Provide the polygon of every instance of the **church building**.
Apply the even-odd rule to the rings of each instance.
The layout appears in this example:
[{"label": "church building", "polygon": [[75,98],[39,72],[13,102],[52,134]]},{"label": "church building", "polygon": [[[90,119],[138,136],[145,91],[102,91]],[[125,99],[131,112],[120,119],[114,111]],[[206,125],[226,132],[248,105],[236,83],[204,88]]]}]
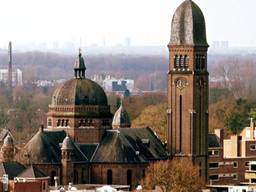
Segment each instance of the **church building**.
[{"label": "church building", "polygon": [[55,90],[49,107],[49,111],[47,115],[47,128],[42,127],[26,145],[20,150],[16,156],[16,160],[24,165],[28,165],[32,164],[36,166],[51,178],[50,185],[54,184],[54,177],[58,177],[60,183],[66,185],[71,182],[75,184],[108,184],[129,185],[132,187],[136,187],[145,174],[145,170],[149,163],[160,160],[164,160],[168,158],[167,152],[164,146],[151,129],[147,128],[131,128],[129,117],[122,103],[113,117],[110,111],[106,95],[103,89],[96,83],[87,78],[85,74],[86,69],[84,60],[80,51],[74,66],[74,78],[67,81]]},{"label": "church building", "polygon": [[145,170],[150,163],[166,159],[185,158],[199,166],[202,177],[207,178],[207,163],[208,145],[207,141],[208,131],[208,87],[207,52],[208,46],[206,38],[205,20],[202,11],[192,0],[185,0],[177,9],[172,19],[171,39],[168,46],[170,55],[168,77],[168,108],[167,112],[168,118],[167,134],[168,136],[167,147],[162,143],[150,128],[131,128],[129,117],[122,103],[114,115],[111,114],[106,95],[103,89],[95,82],[86,77],[86,68],[84,59],[80,50],[74,65],[74,77],[57,88],[53,94],[47,115],[47,126],[39,129],[37,133],[29,140],[25,146],[16,153],[11,153],[15,148],[9,136],[1,151],[3,160],[14,160],[24,165],[33,165],[50,177],[50,184],[54,185],[54,178],[59,178],[60,184],[66,185],[71,182],[75,184],[108,184],[129,185],[133,188],[137,186],[145,174]]}]

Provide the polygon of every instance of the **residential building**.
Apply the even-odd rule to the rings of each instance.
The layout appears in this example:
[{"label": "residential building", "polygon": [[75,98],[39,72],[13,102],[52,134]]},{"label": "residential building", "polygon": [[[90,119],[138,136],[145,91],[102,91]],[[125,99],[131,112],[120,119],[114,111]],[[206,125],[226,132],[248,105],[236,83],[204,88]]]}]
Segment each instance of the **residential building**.
[{"label": "residential building", "polygon": [[[23,73],[18,67],[17,69],[13,69],[12,72],[12,85],[13,87],[18,86],[22,86],[23,84]],[[4,84],[8,84],[9,75],[8,70],[9,69],[0,69],[0,82],[3,82]]]},{"label": "residential building", "polygon": [[219,129],[215,131],[215,134],[209,134],[209,146],[208,150],[209,156],[209,180],[210,184],[215,185],[231,184],[248,183],[248,178],[245,177],[250,167],[252,168],[254,164],[252,163],[250,166],[250,162],[255,161],[256,157],[256,129],[255,125],[253,121],[251,121],[251,125],[249,127],[245,127],[242,132],[238,135],[233,135],[228,139],[224,139],[224,129]]}]

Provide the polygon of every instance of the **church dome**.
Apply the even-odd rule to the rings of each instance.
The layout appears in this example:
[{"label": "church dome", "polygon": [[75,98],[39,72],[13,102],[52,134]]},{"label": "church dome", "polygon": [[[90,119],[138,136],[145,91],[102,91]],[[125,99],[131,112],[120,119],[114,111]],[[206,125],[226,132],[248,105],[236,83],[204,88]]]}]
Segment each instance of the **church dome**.
[{"label": "church dome", "polygon": [[202,46],[208,46],[206,35],[205,21],[204,16],[200,8],[191,0],[185,0],[176,10],[173,17],[172,21],[171,38],[169,45],[181,45]]},{"label": "church dome", "polygon": [[122,101],[121,104],[119,108],[116,112],[113,119],[112,126],[114,128],[127,128],[131,127],[131,124],[129,116],[127,112],[123,106]]},{"label": "church dome", "polygon": [[67,81],[63,84],[58,87],[55,91],[52,98],[52,104],[53,106],[60,105],[99,105],[104,106],[108,105],[106,95],[103,89],[95,82],[89,79],[85,78],[85,72],[86,68],[84,62],[84,60],[80,51],[79,50],[79,55],[75,62],[74,67],[74,72],[75,78]]},{"label": "church dome", "polygon": [[104,91],[98,84],[91,80],[85,78],[83,79],[72,79],[67,81],[56,89],[53,95],[52,100],[52,105],[107,105],[107,99],[106,95]]}]

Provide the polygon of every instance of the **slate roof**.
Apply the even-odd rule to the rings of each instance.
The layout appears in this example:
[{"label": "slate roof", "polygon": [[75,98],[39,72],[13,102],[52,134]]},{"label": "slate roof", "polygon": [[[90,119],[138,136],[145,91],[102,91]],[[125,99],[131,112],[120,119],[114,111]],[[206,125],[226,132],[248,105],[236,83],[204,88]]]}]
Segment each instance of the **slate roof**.
[{"label": "slate roof", "polygon": [[221,147],[221,145],[219,137],[215,134],[208,134],[208,147],[210,148],[214,148]]},{"label": "slate roof", "polygon": [[191,0],[185,0],[176,10],[173,17],[172,22],[171,36],[170,45],[181,45],[202,46],[208,46],[206,35],[205,21],[204,16],[200,8]]},{"label": "slate roof", "polygon": [[[17,155],[16,158],[19,162],[21,162],[25,164],[29,162],[34,164],[47,163],[60,163],[61,161],[61,144],[66,136],[66,135],[65,131],[48,131],[44,130],[46,131],[38,131],[34,136],[24,147]],[[73,147],[73,155],[72,157],[74,162],[88,161],[88,159],[81,151],[78,145],[72,141]]]},{"label": "slate roof", "polygon": [[30,165],[30,166],[18,175],[17,177],[26,178],[41,178],[46,177],[48,176],[44,173],[38,168],[34,165]]},{"label": "slate roof", "polygon": [[20,173],[26,169],[25,166],[17,162],[1,162],[0,165],[0,176],[1,178],[4,174],[8,174],[8,178],[10,179],[14,179],[13,178],[18,176]]},{"label": "slate roof", "polygon": [[72,79],[65,82],[56,89],[52,97],[52,103],[50,103],[54,106],[59,105],[104,105],[104,106],[108,105],[106,95],[102,87],[95,82],[89,79],[85,78],[83,79]]},{"label": "slate roof", "polygon": [[[70,143],[72,152],[72,161],[75,163],[88,163],[92,162],[95,163],[147,163],[154,160],[160,160],[168,158],[166,149],[150,128],[122,128],[118,129],[108,130],[99,144],[79,144],[70,139]],[[24,146],[17,155],[16,158],[19,162],[26,164],[30,163],[35,164],[57,164],[61,163],[61,149],[63,140],[67,137],[65,131],[49,131],[45,130],[43,131],[38,131],[34,137]]]},{"label": "slate roof", "polygon": [[99,144],[83,144],[79,145],[79,147],[80,149],[86,157],[87,157],[90,161],[95,151]]},{"label": "slate roof", "polygon": [[98,163],[147,163],[153,160],[162,160],[168,158],[165,148],[159,139],[155,135],[150,128],[122,128],[114,130],[109,130],[106,134],[99,146],[97,150],[92,158],[91,162]]}]

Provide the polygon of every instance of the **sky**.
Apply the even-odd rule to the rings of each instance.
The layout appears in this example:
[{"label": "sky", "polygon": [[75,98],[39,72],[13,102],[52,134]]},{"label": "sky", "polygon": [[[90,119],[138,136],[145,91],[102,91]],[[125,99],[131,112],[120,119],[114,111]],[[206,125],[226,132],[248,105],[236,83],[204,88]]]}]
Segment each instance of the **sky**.
[{"label": "sky", "polygon": [[[47,44],[63,44],[67,42],[71,42],[78,46],[95,44],[111,46],[124,43],[126,39],[130,39],[132,45],[141,45],[145,46],[152,45],[159,45],[164,46],[168,44],[170,37],[171,20],[175,10],[184,0],[0,0],[0,47],[6,46],[10,40],[16,45],[27,44],[39,44],[43,42],[47,42]],[[229,41],[230,46],[256,47],[256,13],[255,9],[256,5],[256,0],[194,0],[202,10],[205,16],[207,29],[207,36],[209,44],[216,40],[223,41]]]}]

